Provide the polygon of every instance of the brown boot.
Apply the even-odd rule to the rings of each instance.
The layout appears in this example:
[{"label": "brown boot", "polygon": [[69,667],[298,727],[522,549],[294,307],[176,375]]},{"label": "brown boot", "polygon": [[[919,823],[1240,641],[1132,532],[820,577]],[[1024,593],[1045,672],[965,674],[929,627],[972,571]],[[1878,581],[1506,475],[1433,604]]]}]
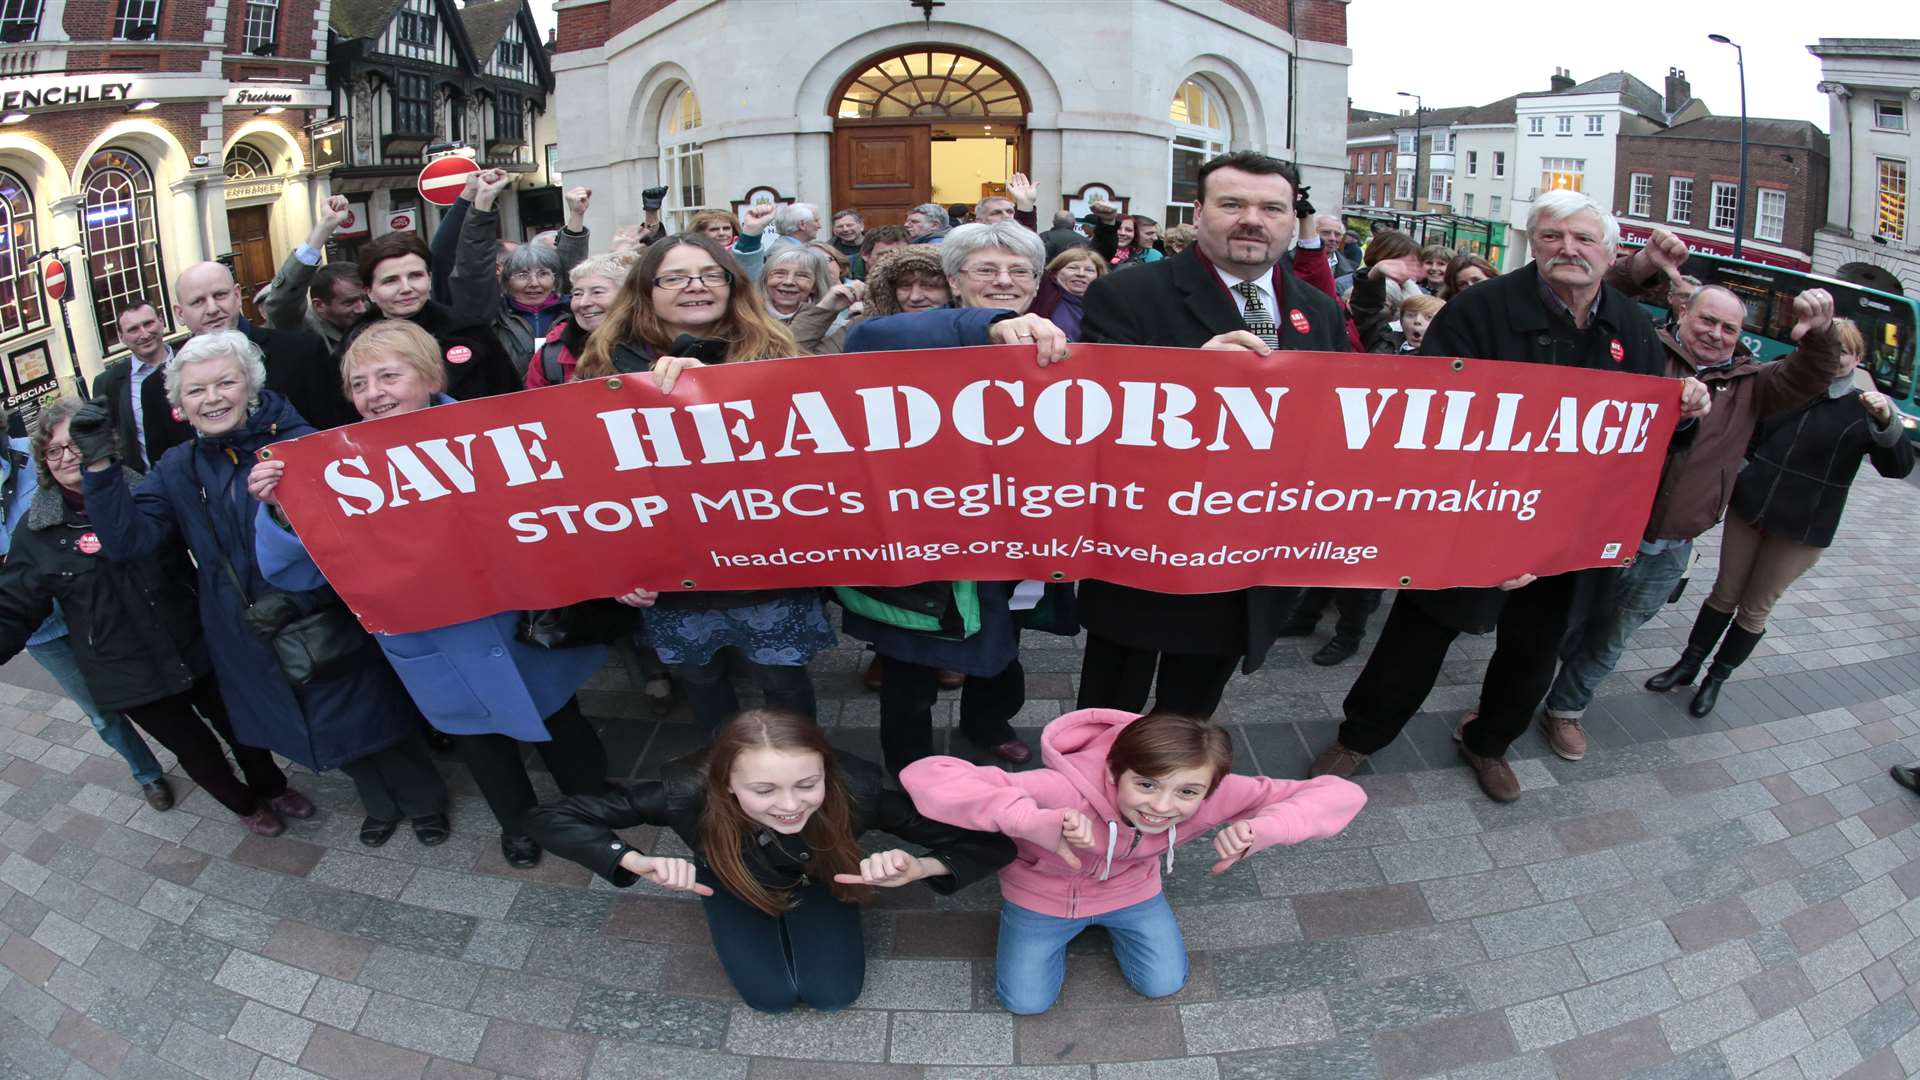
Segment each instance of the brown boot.
[{"label": "brown boot", "polygon": [[1568,761],[1578,761],[1584,758],[1588,745],[1579,717],[1559,716],[1549,711],[1542,716],[1541,725],[1552,750],[1559,756]]},{"label": "brown boot", "polygon": [[1503,757],[1487,758],[1474,753],[1462,743],[1459,748],[1459,752],[1473,770],[1481,788],[1488,797],[1499,802],[1512,802],[1518,800],[1522,792],[1517,777]]},{"label": "brown boot", "polygon": [[1309,777],[1317,777],[1330,775],[1349,779],[1367,759],[1369,755],[1353,751],[1337,741],[1317,755],[1310,766]]}]

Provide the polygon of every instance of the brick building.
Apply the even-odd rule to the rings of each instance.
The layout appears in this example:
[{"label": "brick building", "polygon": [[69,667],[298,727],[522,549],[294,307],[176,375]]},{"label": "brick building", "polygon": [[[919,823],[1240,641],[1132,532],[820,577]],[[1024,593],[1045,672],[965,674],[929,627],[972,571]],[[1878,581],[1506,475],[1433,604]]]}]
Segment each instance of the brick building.
[{"label": "brick building", "polygon": [[[667,221],[679,226],[701,207],[729,208],[753,196],[862,209],[872,223],[902,220],[909,207],[930,201],[973,204],[1018,171],[1030,174],[1041,191],[1041,218],[1097,194],[1164,221],[1189,220],[1197,191],[1195,172],[1205,159],[1228,149],[1253,149],[1296,160],[1316,193],[1338,191],[1347,160],[1343,150],[1347,67],[1345,0],[1147,0],[1106,6],[1090,25],[1087,5],[985,0],[925,8],[895,0],[843,0],[829,5],[792,0],[569,0],[559,4],[554,74],[569,111],[558,155],[567,182],[595,188],[591,227],[637,219],[642,188],[668,185]],[[743,79],[741,41],[757,42],[751,80]]]},{"label": "brick building", "polygon": [[[1710,115],[1647,134],[1621,134],[1618,138],[1612,203],[1627,241],[1645,240],[1655,227],[1669,229],[1698,251],[1727,255],[1732,252],[1739,173],[1740,118]],[[1825,221],[1829,175],[1829,138],[1808,121],[1748,118],[1749,177],[1742,245],[1744,259],[1802,270],[1811,270],[1815,233]]]},{"label": "brick building", "polygon": [[152,297],[171,324],[172,277],[193,261],[231,257],[244,284],[262,284],[307,230],[314,202],[328,193],[306,128],[329,104],[325,75],[327,0],[301,3],[290,0],[27,0],[0,11],[0,248],[0,369],[9,405],[72,381],[69,347],[58,310],[45,296],[38,256],[58,249],[67,263],[73,355],[88,378],[119,348],[113,317],[133,296]]}]

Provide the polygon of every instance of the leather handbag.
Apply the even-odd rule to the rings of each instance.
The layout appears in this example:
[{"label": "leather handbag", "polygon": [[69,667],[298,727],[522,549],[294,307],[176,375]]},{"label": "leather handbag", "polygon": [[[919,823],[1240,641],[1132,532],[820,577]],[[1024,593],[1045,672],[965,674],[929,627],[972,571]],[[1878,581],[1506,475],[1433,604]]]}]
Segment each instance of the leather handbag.
[{"label": "leather handbag", "polygon": [[270,646],[285,677],[295,685],[303,686],[344,676],[363,663],[363,655],[374,640],[337,596],[327,605],[303,613],[291,594],[273,590],[254,602],[223,550],[219,552],[220,562],[246,605],[241,621],[254,636]]},{"label": "leather handbag", "polygon": [[610,598],[596,598],[557,608],[523,611],[517,635],[524,643],[549,649],[574,648],[610,644],[633,633],[639,621],[639,611]]}]

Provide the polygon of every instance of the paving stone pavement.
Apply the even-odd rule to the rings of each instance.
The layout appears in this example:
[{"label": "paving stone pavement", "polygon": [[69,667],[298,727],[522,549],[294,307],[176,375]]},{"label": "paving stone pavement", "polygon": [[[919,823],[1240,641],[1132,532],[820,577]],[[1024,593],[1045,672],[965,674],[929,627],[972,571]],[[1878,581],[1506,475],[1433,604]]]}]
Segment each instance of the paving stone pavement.
[{"label": "paving stone pavement", "polygon": [[[276,840],[254,838],[177,774],[178,809],[152,813],[77,710],[25,659],[0,669],[0,1077],[414,1080],[492,1077],[775,1080],[1253,1080],[1257,1078],[1895,1078],[1920,1074],[1920,801],[1888,780],[1886,766],[1920,758],[1920,599],[1909,555],[1920,491],[1863,476],[1837,547],[1787,596],[1766,639],[1705,722],[1637,684],[1676,652],[1715,568],[1712,536],[1685,599],[1642,630],[1587,722],[1594,750],[1577,765],[1550,756],[1536,732],[1515,747],[1526,796],[1508,807],[1487,802],[1452,756],[1448,725],[1473,700],[1492,642],[1461,641],[1424,715],[1359,777],[1372,801],[1342,836],[1263,855],[1220,878],[1183,859],[1167,886],[1192,950],[1192,980],[1178,996],[1150,1002],[1128,990],[1097,931],[1072,946],[1061,1004],[1045,1016],[1011,1017],[992,1001],[995,892],[989,882],[946,898],[916,889],[882,895],[869,915],[866,996],[842,1014],[755,1015],[726,986],[695,903],[639,888],[622,893],[555,859],[526,874],[503,866],[485,808],[461,767],[442,762],[456,795],[454,838],[432,850],[400,837],[376,852],[358,847],[352,787],[339,775],[297,777],[323,809]],[[1330,671],[1306,663],[1322,638],[1284,642],[1263,672],[1234,682],[1225,709],[1245,770],[1296,776],[1331,734],[1357,660]],[[623,775],[637,775],[696,744],[683,710],[654,716],[626,666],[612,666],[584,693]],[[850,643],[819,658],[823,719],[839,745],[876,752],[877,704],[856,683],[864,655]],[[1027,640],[1030,701],[1020,723],[1030,733],[1069,704],[1078,652],[1066,639]]]}]

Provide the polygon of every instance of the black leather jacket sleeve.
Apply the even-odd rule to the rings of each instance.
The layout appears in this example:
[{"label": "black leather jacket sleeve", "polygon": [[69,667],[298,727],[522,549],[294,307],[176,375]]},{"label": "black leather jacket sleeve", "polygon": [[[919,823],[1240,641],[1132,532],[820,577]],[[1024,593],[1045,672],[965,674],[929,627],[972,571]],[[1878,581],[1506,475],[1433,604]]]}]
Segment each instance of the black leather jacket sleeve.
[{"label": "black leather jacket sleeve", "polygon": [[881,790],[875,798],[869,828],[878,829],[925,847],[949,869],[950,875],[923,879],[937,893],[949,894],[995,872],[1014,859],[1016,851],[1013,841],[1004,835],[949,826],[922,816],[906,794],[892,790]]},{"label": "black leather jacket sleeve", "polygon": [[628,846],[615,835],[615,830],[645,825],[668,826],[668,806],[665,784],[657,779],[615,786],[601,795],[568,797],[533,808],[525,818],[525,829],[542,847],[580,864],[619,887],[632,886],[637,876],[619,865],[619,859]]}]

